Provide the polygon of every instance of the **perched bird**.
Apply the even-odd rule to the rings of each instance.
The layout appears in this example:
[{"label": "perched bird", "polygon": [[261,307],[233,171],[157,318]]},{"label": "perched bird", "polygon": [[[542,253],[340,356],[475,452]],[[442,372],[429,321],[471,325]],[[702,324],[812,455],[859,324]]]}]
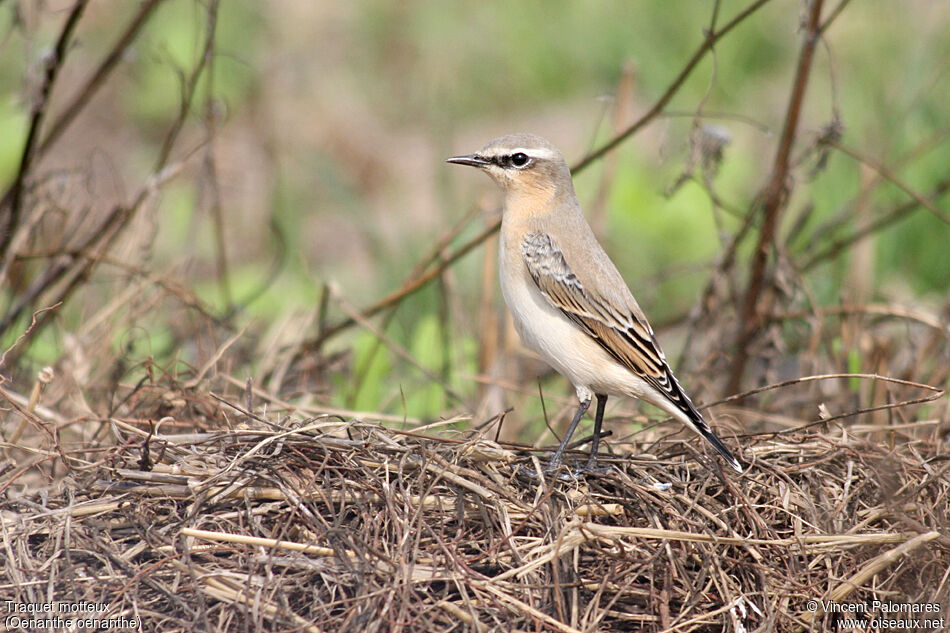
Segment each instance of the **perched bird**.
[{"label": "perched bird", "polygon": [[605,404],[609,395],[635,397],[659,407],[705,438],[735,470],[742,473],[742,466],[710,428],[677,381],[644,314],[617,269],[602,248],[582,212],[574,190],[571,173],[561,152],[545,139],[529,134],[511,134],[494,140],[476,153],[448,158],[447,162],[476,167],[487,173],[503,189],[505,196],[499,246],[499,267],[502,292],[523,342],[574,385],[580,405],[545,472],[560,467],[563,453],[580,420],[596,396],[597,405],[590,459],[579,472],[595,471]]}]

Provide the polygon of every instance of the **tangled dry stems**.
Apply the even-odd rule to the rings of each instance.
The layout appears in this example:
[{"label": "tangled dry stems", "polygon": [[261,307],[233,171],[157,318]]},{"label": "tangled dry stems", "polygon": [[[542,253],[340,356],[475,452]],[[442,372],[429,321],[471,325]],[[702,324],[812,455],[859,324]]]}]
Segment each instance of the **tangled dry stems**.
[{"label": "tangled dry stems", "polygon": [[330,418],[272,420],[238,413],[210,399],[205,403],[225,431],[174,432],[171,418],[154,428],[112,419],[113,445],[82,453],[67,451],[76,468],[57,489],[2,500],[3,593],[22,603],[87,602],[108,605],[108,614],[142,619],[146,630],[461,631],[775,631],[830,630],[837,615],[808,610],[809,600],[909,602],[946,602],[950,539],[946,535],[949,483],[940,421],[922,420],[888,428],[857,424],[743,439],[746,474],[724,473],[719,462],[696,453],[696,441],[664,441],[650,448],[654,456],[614,454],[612,473],[571,482],[519,480],[513,466],[527,455],[477,435],[431,437],[352,419]]},{"label": "tangled dry stems", "polygon": [[[159,2],[146,1],[87,81],[41,135],[52,89],[86,2],[76,2],[64,23],[32,117],[19,172],[3,200],[10,210],[0,248],[5,263],[49,259],[0,324],[11,327],[32,311],[33,323],[0,360],[16,378],[32,373],[25,367],[10,370],[59,308],[84,294],[90,317],[64,355],[74,385],[37,407],[41,387],[17,395],[0,376],[3,441],[0,459],[0,596],[17,604],[90,603],[107,606],[109,615],[139,617],[145,630],[507,631],[522,630],[770,631],[838,629],[838,616],[808,610],[809,601],[948,603],[946,407],[933,420],[908,417],[853,419],[857,400],[870,412],[924,401],[898,399],[888,390],[813,390],[743,415],[778,426],[799,424],[819,403],[850,417],[790,433],[739,438],[749,470],[738,478],[697,453],[697,443],[664,441],[647,446],[655,461],[636,454],[641,448],[613,440],[615,472],[574,482],[524,482],[513,476],[513,461],[527,456],[477,435],[428,437],[344,418],[282,419],[246,414],[238,429],[217,400],[196,388],[239,334],[195,293],[123,253],[133,219],[199,149],[171,162],[202,72],[213,57],[217,2],[208,2],[203,55],[186,76],[182,108],[165,135],[153,174],[128,201],[92,212],[73,200],[68,222],[57,216],[39,251],[27,238],[59,204],[45,204],[39,159],[107,80]],[[779,302],[787,312],[769,313],[762,295],[809,294],[802,275],[922,207],[947,221],[934,202],[950,188],[946,177],[922,193],[830,134],[804,154],[833,148],[869,166],[913,199],[876,212],[876,219],[841,235],[878,181],[871,182],[817,231],[815,249],[780,248],[776,272],[766,275],[766,249],[758,248],[742,313],[736,313],[737,250],[761,218],[758,245],[770,244],[784,203],[795,134],[814,38],[803,50],[762,213],[754,203],[719,260],[690,329],[701,321],[712,345],[689,345],[706,377],[724,376],[722,339],[737,315],[745,325],[730,389],[708,384],[705,393],[735,393],[747,364],[763,382],[779,383],[791,375],[840,371],[846,360],[834,349],[858,350],[871,371],[945,386],[948,377],[947,320],[902,307]],[[141,408],[124,407],[126,358],[105,359],[117,333],[137,328],[166,296],[176,305],[164,323],[182,324],[181,307],[207,322],[175,329],[175,342],[201,347],[210,324],[227,331],[228,340],[186,386],[157,383],[158,396]],[[318,323],[316,338],[294,342],[294,360],[310,362],[330,336],[371,316],[397,306],[495,233],[497,222],[450,250],[473,215],[443,237],[401,288],[337,323]],[[659,116],[701,60],[733,29],[767,2],[755,0],[717,28],[718,2],[706,37],[658,100],[641,117],[574,166],[577,173]],[[285,375],[320,373],[318,367],[299,368],[272,350],[241,355],[270,376],[274,394],[314,390],[310,384],[280,386]],[[825,32],[848,1],[821,16],[821,2],[810,3],[809,32]],[[150,428],[180,396],[201,412]],[[76,292],[106,286],[97,275],[104,266],[123,271],[117,292]],[[916,324],[889,336],[886,321],[897,319]],[[826,321],[835,314],[845,317],[838,337]],[[217,220],[219,261],[225,262],[221,219]],[[120,305],[129,311],[124,326],[111,317]],[[61,226],[85,227],[76,234],[58,235]],[[92,402],[77,414],[66,401]],[[220,286],[229,288],[226,266],[220,266]],[[852,274],[864,279],[869,273],[852,263]]]}]

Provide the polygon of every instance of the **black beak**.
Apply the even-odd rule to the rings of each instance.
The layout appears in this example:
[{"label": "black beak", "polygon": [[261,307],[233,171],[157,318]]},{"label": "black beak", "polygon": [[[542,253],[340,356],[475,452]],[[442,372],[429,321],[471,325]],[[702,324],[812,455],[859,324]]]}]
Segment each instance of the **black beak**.
[{"label": "black beak", "polygon": [[451,163],[471,166],[481,168],[487,167],[492,164],[490,161],[475,154],[470,154],[468,155],[457,156],[446,159],[446,162]]}]

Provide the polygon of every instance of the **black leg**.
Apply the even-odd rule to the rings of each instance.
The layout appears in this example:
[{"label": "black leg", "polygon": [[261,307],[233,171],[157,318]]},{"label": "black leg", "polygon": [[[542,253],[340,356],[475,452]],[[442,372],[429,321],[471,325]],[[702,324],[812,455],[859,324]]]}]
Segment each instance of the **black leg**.
[{"label": "black leg", "polygon": [[562,455],[577,427],[581,419],[588,409],[591,403],[590,399],[585,401],[581,401],[579,407],[553,456],[543,470],[548,471],[557,469],[561,465],[562,459]]},{"label": "black leg", "polygon": [[593,434],[593,438],[591,446],[590,456],[584,470],[589,471],[596,471],[597,455],[600,441],[603,418],[606,401],[608,396],[604,394],[596,394],[597,404]]}]

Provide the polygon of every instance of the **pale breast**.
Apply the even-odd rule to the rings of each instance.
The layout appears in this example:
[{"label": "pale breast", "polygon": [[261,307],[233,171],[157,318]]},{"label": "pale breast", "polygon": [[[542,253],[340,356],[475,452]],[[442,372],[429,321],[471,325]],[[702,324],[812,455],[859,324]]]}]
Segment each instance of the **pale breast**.
[{"label": "pale breast", "polygon": [[503,232],[499,246],[499,269],[503,296],[513,316],[514,323],[524,345],[537,353],[557,371],[571,381],[578,391],[631,395],[627,383],[632,375],[604,351],[602,347],[549,302],[541,293],[530,276],[522,260],[520,249],[506,247],[507,236]]}]

